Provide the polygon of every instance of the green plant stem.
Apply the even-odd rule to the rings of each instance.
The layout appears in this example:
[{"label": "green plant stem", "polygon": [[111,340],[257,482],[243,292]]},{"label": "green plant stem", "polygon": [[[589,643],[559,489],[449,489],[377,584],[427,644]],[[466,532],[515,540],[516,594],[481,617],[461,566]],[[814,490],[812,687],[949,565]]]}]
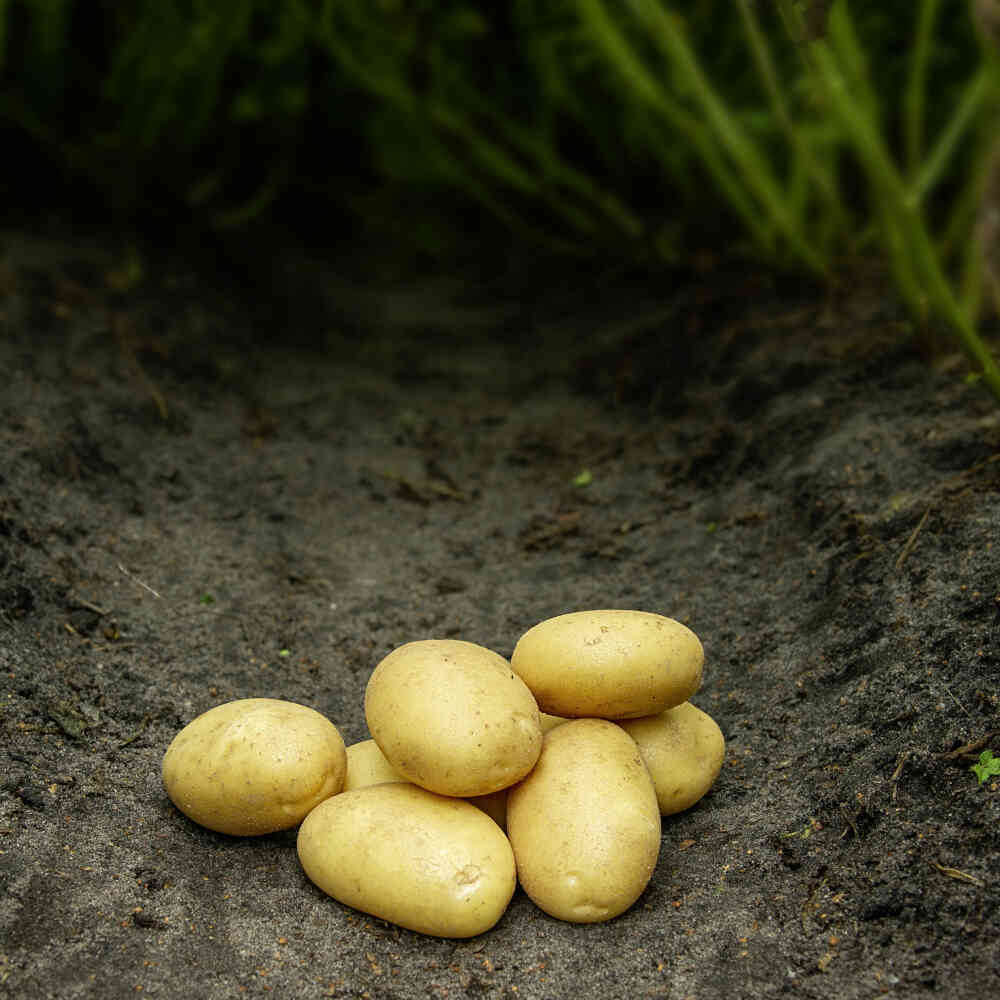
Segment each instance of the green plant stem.
[{"label": "green plant stem", "polygon": [[[595,182],[562,159],[546,140],[494,113],[486,101],[478,100],[476,93],[466,92],[463,99],[480,112],[480,117],[490,116],[496,131],[502,134],[510,148],[505,148],[476,124],[466,110],[440,99],[421,99],[398,79],[374,72],[348,47],[332,28],[333,3],[327,2],[321,23],[323,41],[344,68],[362,85],[407,113],[422,117],[433,127],[458,139],[471,157],[485,172],[526,197],[545,202],[578,232],[595,233],[603,222],[610,222],[628,238],[638,238],[643,230],[642,222],[611,194],[602,190]],[[480,183],[470,184],[467,177],[456,177],[457,182],[500,217],[500,204]],[[503,220],[509,222],[515,217],[503,209]]]},{"label": "green plant stem", "polygon": [[[990,390],[1000,401],[1000,370],[953,291],[925,225],[918,201],[908,189],[893,163],[871,116],[865,112],[866,102],[858,100],[848,87],[833,50],[824,39],[808,43],[815,75],[830,108],[841,124],[872,185],[894,269],[905,296],[919,315],[924,314],[928,305],[933,307],[949,325],[967,355],[979,369]],[[840,36],[840,46],[850,46],[850,35],[849,31]],[[847,62],[856,69],[857,60],[847,51]],[[845,3],[840,8],[847,18]]]},{"label": "green plant stem", "polygon": [[917,22],[906,88],[903,99],[903,126],[905,151],[908,177],[912,180],[916,177],[923,157],[926,81],[933,39],[933,31],[940,0],[920,0],[917,16]]},{"label": "green plant stem", "polygon": [[927,158],[914,172],[912,196],[920,202],[943,175],[960,142],[984,106],[993,89],[992,74],[983,66],[976,73],[965,87],[952,115]]},{"label": "green plant stem", "polygon": [[[516,124],[506,116],[496,114],[486,102],[467,94],[467,98],[475,101],[474,111],[484,118],[489,118],[493,126],[518,153],[540,168],[544,183],[548,182],[546,190],[551,191],[551,181],[555,182],[577,197],[585,204],[596,207],[604,218],[612,222],[626,237],[634,239],[643,235],[643,224],[635,214],[631,212],[615,197],[602,189],[586,174],[575,169],[558,155],[550,142],[530,130]],[[591,230],[597,227],[590,225]]]},{"label": "green plant stem", "polygon": [[826,211],[832,214],[836,223],[845,228],[847,224],[847,215],[843,207],[842,200],[833,183],[829,170],[823,167],[814,155],[806,137],[809,133],[804,127],[793,122],[774,64],[767,38],[761,29],[750,0],[737,0],[745,36],[774,115],[800,167],[799,173],[813,181],[821,195]]},{"label": "green plant stem", "polygon": [[[740,168],[746,185],[760,201],[765,211],[799,257],[810,269],[819,274],[828,273],[828,262],[806,237],[801,227],[788,210],[785,196],[764,157],[744,131],[706,77],[680,26],[680,20],[676,15],[661,8],[658,3],[651,2],[643,5],[654,29],[652,38],[669,56],[705,115],[719,142]],[[600,0],[587,0],[588,3],[598,4]]]},{"label": "green plant stem", "polygon": [[667,125],[675,130],[693,146],[706,169],[758,245],[771,256],[774,251],[774,240],[769,226],[750,196],[743,178],[727,164],[714,138],[702,123],[680,106],[664,89],[658,80],[645,67],[600,3],[593,0],[578,0],[577,7],[594,43],[603,53],[608,62],[626,83],[632,96],[637,97],[661,115]]}]

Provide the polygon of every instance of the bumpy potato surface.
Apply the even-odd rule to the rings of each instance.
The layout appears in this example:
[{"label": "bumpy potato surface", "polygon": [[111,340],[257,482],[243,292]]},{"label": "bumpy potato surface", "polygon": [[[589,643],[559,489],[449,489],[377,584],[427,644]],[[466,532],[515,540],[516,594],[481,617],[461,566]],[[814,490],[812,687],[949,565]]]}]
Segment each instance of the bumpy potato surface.
[{"label": "bumpy potato surface", "polygon": [[342,790],[346,768],[346,749],[338,730],[326,717],[306,706],[282,700],[261,698],[233,701],[209,709],[181,730],[168,747],[162,763],[162,779],[169,798],[184,814],[201,825],[218,832],[235,835],[260,835],[294,827],[319,803]]}]

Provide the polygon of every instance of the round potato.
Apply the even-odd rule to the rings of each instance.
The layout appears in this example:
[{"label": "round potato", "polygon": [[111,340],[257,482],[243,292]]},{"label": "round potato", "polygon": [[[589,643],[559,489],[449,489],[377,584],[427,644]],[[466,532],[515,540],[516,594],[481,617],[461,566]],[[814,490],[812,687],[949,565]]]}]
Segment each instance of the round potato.
[{"label": "round potato", "polygon": [[460,797],[486,795],[514,784],[533,767],[541,748],[542,732],[538,709],[532,694],[503,657],[481,646],[459,640],[423,640],[406,643],[389,654],[374,668],[365,693],[365,712],[369,730],[391,766],[409,780],[433,792]]},{"label": "round potato", "polygon": [[534,770],[508,793],[507,830],[515,856],[519,880],[526,893],[547,914],[567,921],[584,923],[608,920],[627,910],[641,894],[655,869],[660,843],[660,816],[654,787],[634,741],[617,724],[601,719],[574,719],[547,732],[542,752]]},{"label": "round potato", "polygon": [[680,622],[652,613],[623,610],[599,610],[568,613],[542,622],[527,631],[517,643],[510,664],[530,688],[542,712],[568,717],[631,718],[657,714],[686,700],[700,687],[704,657],[702,645],[696,635]]},{"label": "round potato", "polygon": [[467,938],[486,931],[502,917],[516,887],[516,872],[511,845],[497,825],[486,814],[463,800],[441,796],[409,783],[386,783],[347,791],[319,805],[304,821],[298,833],[298,854],[305,873],[320,889],[346,905],[420,933],[442,937]]},{"label": "round potato", "polygon": [[232,835],[260,835],[294,827],[319,803],[342,790],[346,767],[345,745],[336,727],[320,713],[303,705],[275,699],[260,698],[239,700],[219,705],[198,716],[175,736],[162,759],[162,779],[169,798],[186,816],[209,829]]},{"label": "round potato", "polygon": [[618,724],[635,740],[654,784],[661,814],[668,815],[687,809],[701,799],[711,787],[720,771],[725,756],[725,739],[717,723],[707,714],[688,701],[656,716],[622,721]]}]

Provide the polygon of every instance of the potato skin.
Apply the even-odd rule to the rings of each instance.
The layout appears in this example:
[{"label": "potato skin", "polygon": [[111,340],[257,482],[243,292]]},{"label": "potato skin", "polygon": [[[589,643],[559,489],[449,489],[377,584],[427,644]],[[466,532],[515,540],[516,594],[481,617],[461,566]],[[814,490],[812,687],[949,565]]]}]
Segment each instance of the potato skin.
[{"label": "potato skin", "polygon": [[562,717],[542,712],[540,714],[543,733],[545,733],[568,720],[566,717]]},{"label": "potato skin", "polygon": [[[375,784],[406,781],[389,763],[373,739],[369,739],[347,746],[347,770],[343,790],[347,791]],[[505,829],[506,796],[507,790],[504,789],[480,796],[469,796],[464,799],[485,812],[501,829]]]},{"label": "potato skin", "polygon": [[346,750],[338,730],[325,716],[307,706],[276,699],[241,699],[219,705],[198,716],[175,736],[163,757],[162,780],[170,799],[187,817],[212,830],[230,835],[260,835],[294,827],[320,802],[342,789],[346,768]]},{"label": "potato skin", "polygon": [[407,779],[431,791],[458,797],[486,795],[512,785],[533,767],[541,748],[542,734],[538,709],[532,694],[503,657],[483,647],[466,641],[429,639],[410,642],[393,650],[375,667],[365,691],[365,712],[369,730],[391,766]]},{"label": "potato skin", "polygon": [[620,721],[620,725],[636,742],[653,781],[662,815],[671,815],[691,807],[708,792],[721,770],[725,754],[725,739],[717,722],[688,701],[656,716]]},{"label": "potato skin", "polygon": [[385,757],[374,740],[370,739],[352,744],[346,748],[347,758],[347,767],[343,790],[347,791],[375,784],[404,781],[404,777],[395,770]]},{"label": "potato skin", "polygon": [[406,782],[374,785],[345,792],[319,805],[304,821],[298,833],[298,856],[307,875],[320,889],[346,905],[423,934],[456,938],[472,937],[491,928],[502,917],[517,884],[512,848],[501,830],[484,812],[463,800],[438,795]]},{"label": "potato skin", "polygon": [[634,741],[617,724],[599,719],[574,719],[547,732],[543,749],[533,772],[508,792],[507,831],[516,858],[519,881],[530,898],[547,913],[562,920],[584,923],[608,920],[627,910],[641,895],[655,868],[660,845],[660,816],[654,787]]},{"label": "potato skin", "polygon": [[695,633],[681,623],[654,613],[614,609],[573,612],[543,621],[527,631],[517,643],[510,664],[532,691],[542,712],[565,717],[633,718],[656,714],[687,700],[700,687],[704,658],[702,645]]}]

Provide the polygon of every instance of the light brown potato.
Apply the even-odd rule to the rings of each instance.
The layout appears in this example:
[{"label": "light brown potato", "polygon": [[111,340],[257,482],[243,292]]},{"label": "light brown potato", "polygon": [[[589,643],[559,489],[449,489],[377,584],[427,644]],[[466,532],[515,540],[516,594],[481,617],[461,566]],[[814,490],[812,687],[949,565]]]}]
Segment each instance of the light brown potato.
[{"label": "light brown potato", "polygon": [[512,896],[517,881],[511,845],[497,825],[482,811],[462,800],[441,796],[409,783],[386,783],[353,790],[334,797],[310,812],[298,833],[298,854],[306,874],[319,888],[344,904],[418,932],[441,937],[466,938],[486,931],[500,919]]},{"label": "light brown potato", "polygon": [[542,712],[568,717],[635,718],[659,713],[686,700],[700,687],[704,657],[702,645],[694,632],[675,620],[647,612],[620,610],[578,611],[546,620],[528,630],[517,643],[510,664],[531,690]]},{"label": "light brown potato", "polygon": [[538,709],[532,694],[503,657],[481,646],[459,640],[423,640],[406,643],[386,656],[373,671],[366,689],[365,712],[369,730],[391,766],[411,782],[441,794],[461,797],[485,795],[512,785],[531,770],[541,749],[542,733]]},{"label": "light brown potato", "polygon": [[619,725],[635,740],[654,783],[661,815],[669,815],[687,809],[701,799],[712,786],[721,769],[725,754],[725,739],[717,723],[707,714],[688,701],[656,716],[620,721]]},{"label": "light brown potato", "polygon": [[600,719],[575,719],[548,731],[540,758],[531,774],[508,792],[507,831],[515,855],[520,883],[530,898],[549,915],[568,921],[585,923],[608,920],[625,911],[638,899],[654,872],[660,845],[660,816],[654,787],[634,741],[616,724]]},{"label": "light brown potato", "polygon": [[274,699],[242,699],[217,706],[200,715],[177,734],[165,753],[162,766],[163,783],[171,800],[188,817],[211,830],[232,835],[260,835],[294,827],[319,803],[342,790],[346,767],[344,742],[335,726],[319,712],[300,704]]}]

